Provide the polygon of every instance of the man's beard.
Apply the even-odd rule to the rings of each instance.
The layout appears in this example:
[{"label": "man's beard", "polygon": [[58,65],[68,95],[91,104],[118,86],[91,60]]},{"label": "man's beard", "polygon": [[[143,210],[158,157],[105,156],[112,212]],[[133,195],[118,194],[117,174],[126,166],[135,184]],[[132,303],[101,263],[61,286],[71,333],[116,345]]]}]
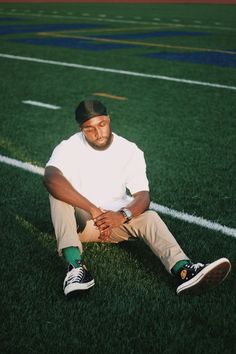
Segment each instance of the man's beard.
[{"label": "man's beard", "polygon": [[105,150],[111,145],[113,138],[113,136],[111,132],[110,135],[108,137],[104,137],[104,139],[106,139],[104,143],[105,144],[99,145],[101,144],[96,144],[96,142],[91,142],[86,139],[86,140],[90,146],[96,150],[101,150],[99,151]]}]

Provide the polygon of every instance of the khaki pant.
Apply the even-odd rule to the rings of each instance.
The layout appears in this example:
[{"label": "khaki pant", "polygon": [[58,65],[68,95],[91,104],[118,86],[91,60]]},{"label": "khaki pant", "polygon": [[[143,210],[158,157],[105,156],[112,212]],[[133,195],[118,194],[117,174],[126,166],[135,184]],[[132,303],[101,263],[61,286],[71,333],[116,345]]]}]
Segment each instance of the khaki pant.
[{"label": "khaki pant", "polygon": [[[145,242],[164,265],[167,270],[171,273],[171,270],[176,263],[181,260],[185,260],[189,259],[185,254],[165,224],[156,212],[149,210],[134,218],[128,223],[113,229],[109,242],[114,243],[118,243],[129,239],[130,237],[143,239]],[[55,232],[59,254],[61,254],[63,249],[71,246],[78,247],[82,253],[83,250],[82,245],[83,242],[101,242],[99,239],[99,232],[89,214],[81,209],[72,207],[72,206],[56,199],[50,195],[51,217]]]}]

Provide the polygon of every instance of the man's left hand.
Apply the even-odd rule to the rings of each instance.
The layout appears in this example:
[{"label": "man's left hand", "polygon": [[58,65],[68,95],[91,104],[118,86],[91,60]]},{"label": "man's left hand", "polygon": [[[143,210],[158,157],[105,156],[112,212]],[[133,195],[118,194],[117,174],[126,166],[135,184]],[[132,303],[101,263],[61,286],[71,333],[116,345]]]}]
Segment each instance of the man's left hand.
[{"label": "man's left hand", "polygon": [[109,211],[105,211],[105,212],[101,214],[97,217],[93,219],[95,224],[98,228],[100,232],[100,236],[99,238],[104,242],[108,241],[110,235],[112,231],[112,229],[121,226],[124,222],[124,216],[119,212]]}]

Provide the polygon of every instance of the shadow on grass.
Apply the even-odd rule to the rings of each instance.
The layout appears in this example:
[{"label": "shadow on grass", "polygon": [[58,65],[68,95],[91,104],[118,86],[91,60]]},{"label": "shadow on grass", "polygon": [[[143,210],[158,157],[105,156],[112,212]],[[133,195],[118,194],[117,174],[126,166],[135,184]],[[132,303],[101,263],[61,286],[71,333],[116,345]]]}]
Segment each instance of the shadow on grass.
[{"label": "shadow on grass", "polygon": [[145,243],[141,240],[137,239],[138,240],[134,239],[136,240],[126,241],[118,244],[118,246],[121,250],[126,252],[129,256],[132,259],[139,263],[141,268],[142,266],[150,276],[151,273],[154,277],[156,277],[167,280],[169,277],[168,278],[168,273],[165,268],[162,264],[158,257],[154,255],[154,254]]}]

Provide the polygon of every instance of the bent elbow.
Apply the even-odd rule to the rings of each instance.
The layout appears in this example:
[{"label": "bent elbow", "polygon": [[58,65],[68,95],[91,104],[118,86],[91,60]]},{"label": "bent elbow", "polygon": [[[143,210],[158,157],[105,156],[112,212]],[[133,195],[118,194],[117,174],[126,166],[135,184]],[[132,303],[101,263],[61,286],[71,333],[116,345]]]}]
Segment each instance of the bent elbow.
[{"label": "bent elbow", "polygon": [[45,170],[44,175],[42,181],[43,185],[48,189],[52,182],[53,175],[55,174],[55,171],[53,167],[46,167]]},{"label": "bent elbow", "polygon": [[42,183],[47,190],[49,189],[50,181],[50,177],[49,179],[48,175],[44,174],[43,178],[42,179]]}]

